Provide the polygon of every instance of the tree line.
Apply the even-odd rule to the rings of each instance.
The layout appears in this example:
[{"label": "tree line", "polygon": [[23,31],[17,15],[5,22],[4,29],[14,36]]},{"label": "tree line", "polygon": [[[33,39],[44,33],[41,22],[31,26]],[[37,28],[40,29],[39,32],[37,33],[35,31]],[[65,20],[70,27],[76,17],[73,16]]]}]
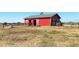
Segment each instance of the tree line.
[{"label": "tree line", "polygon": [[74,25],[78,25],[79,28],[79,22],[64,22],[63,24],[71,25],[72,28]]},{"label": "tree line", "polygon": [[14,28],[14,26],[17,26],[25,24],[20,22],[15,23],[11,23],[5,22],[4,23],[0,23],[1,26],[2,24],[3,28],[7,26],[11,26],[9,27]]}]

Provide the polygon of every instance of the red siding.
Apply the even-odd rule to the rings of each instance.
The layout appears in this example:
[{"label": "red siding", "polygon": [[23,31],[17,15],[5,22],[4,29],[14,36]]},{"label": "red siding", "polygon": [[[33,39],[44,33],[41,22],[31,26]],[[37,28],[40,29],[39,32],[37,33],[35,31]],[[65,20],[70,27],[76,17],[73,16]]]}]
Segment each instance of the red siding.
[{"label": "red siding", "polygon": [[32,26],[34,26],[34,22],[33,19],[31,20]]},{"label": "red siding", "polygon": [[26,23],[26,20],[24,20],[24,25],[28,25]]},{"label": "red siding", "polygon": [[[31,20],[31,25],[34,26],[34,22],[35,22],[34,20],[36,19],[36,22],[37,22],[36,25],[43,26],[51,26],[52,25],[53,21],[52,22],[51,24],[51,18],[53,20],[53,18],[57,18],[55,19],[60,20],[62,18],[57,14],[56,15],[50,18],[50,17],[43,18],[30,18]],[[28,25],[29,23],[29,20],[26,18],[24,22],[24,25]],[[26,21],[27,19],[28,21]],[[37,21],[37,20],[38,20],[39,21]],[[61,22],[62,21],[60,21],[60,22]]]},{"label": "red siding", "polygon": [[51,24],[51,19],[50,18],[46,18],[44,19],[39,19],[39,26],[50,26]]},{"label": "red siding", "polygon": [[28,25],[28,20],[24,20],[24,25]]}]

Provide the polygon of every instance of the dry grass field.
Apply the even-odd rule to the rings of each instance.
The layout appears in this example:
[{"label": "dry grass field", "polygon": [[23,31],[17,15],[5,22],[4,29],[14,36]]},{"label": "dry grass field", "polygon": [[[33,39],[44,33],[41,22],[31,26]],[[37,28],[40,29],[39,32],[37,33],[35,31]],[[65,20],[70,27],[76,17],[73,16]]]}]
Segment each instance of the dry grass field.
[{"label": "dry grass field", "polygon": [[79,28],[75,27],[66,26],[54,27],[56,26],[51,27],[53,26],[38,27],[28,27],[20,26],[16,26],[13,28],[2,28],[2,26],[0,26],[0,47],[79,47]]}]

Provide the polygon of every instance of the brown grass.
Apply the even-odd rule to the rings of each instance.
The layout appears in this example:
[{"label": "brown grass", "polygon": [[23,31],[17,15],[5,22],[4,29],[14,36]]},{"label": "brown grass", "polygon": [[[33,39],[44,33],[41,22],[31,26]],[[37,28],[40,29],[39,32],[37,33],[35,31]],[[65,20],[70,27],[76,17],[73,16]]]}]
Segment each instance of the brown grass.
[{"label": "brown grass", "polygon": [[4,29],[1,27],[0,28],[0,46],[3,47],[75,47],[79,46],[79,28],[74,28],[62,26],[63,27],[53,27],[49,26],[39,27],[27,27],[21,26],[17,26],[14,28],[10,28],[12,29],[8,28]]}]

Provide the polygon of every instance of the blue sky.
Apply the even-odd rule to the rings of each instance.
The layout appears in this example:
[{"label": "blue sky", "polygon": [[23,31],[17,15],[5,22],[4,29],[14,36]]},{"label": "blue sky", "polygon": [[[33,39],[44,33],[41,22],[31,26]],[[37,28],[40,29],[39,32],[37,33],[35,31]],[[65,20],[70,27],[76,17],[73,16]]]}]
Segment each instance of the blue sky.
[{"label": "blue sky", "polygon": [[[23,22],[25,17],[32,15],[37,15],[41,13],[39,12],[0,12],[0,22],[12,22],[10,23],[17,22]],[[79,12],[44,12],[44,14],[49,14],[58,13],[61,17],[61,21],[64,22],[71,22],[69,21],[75,22],[79,22]]]}]

